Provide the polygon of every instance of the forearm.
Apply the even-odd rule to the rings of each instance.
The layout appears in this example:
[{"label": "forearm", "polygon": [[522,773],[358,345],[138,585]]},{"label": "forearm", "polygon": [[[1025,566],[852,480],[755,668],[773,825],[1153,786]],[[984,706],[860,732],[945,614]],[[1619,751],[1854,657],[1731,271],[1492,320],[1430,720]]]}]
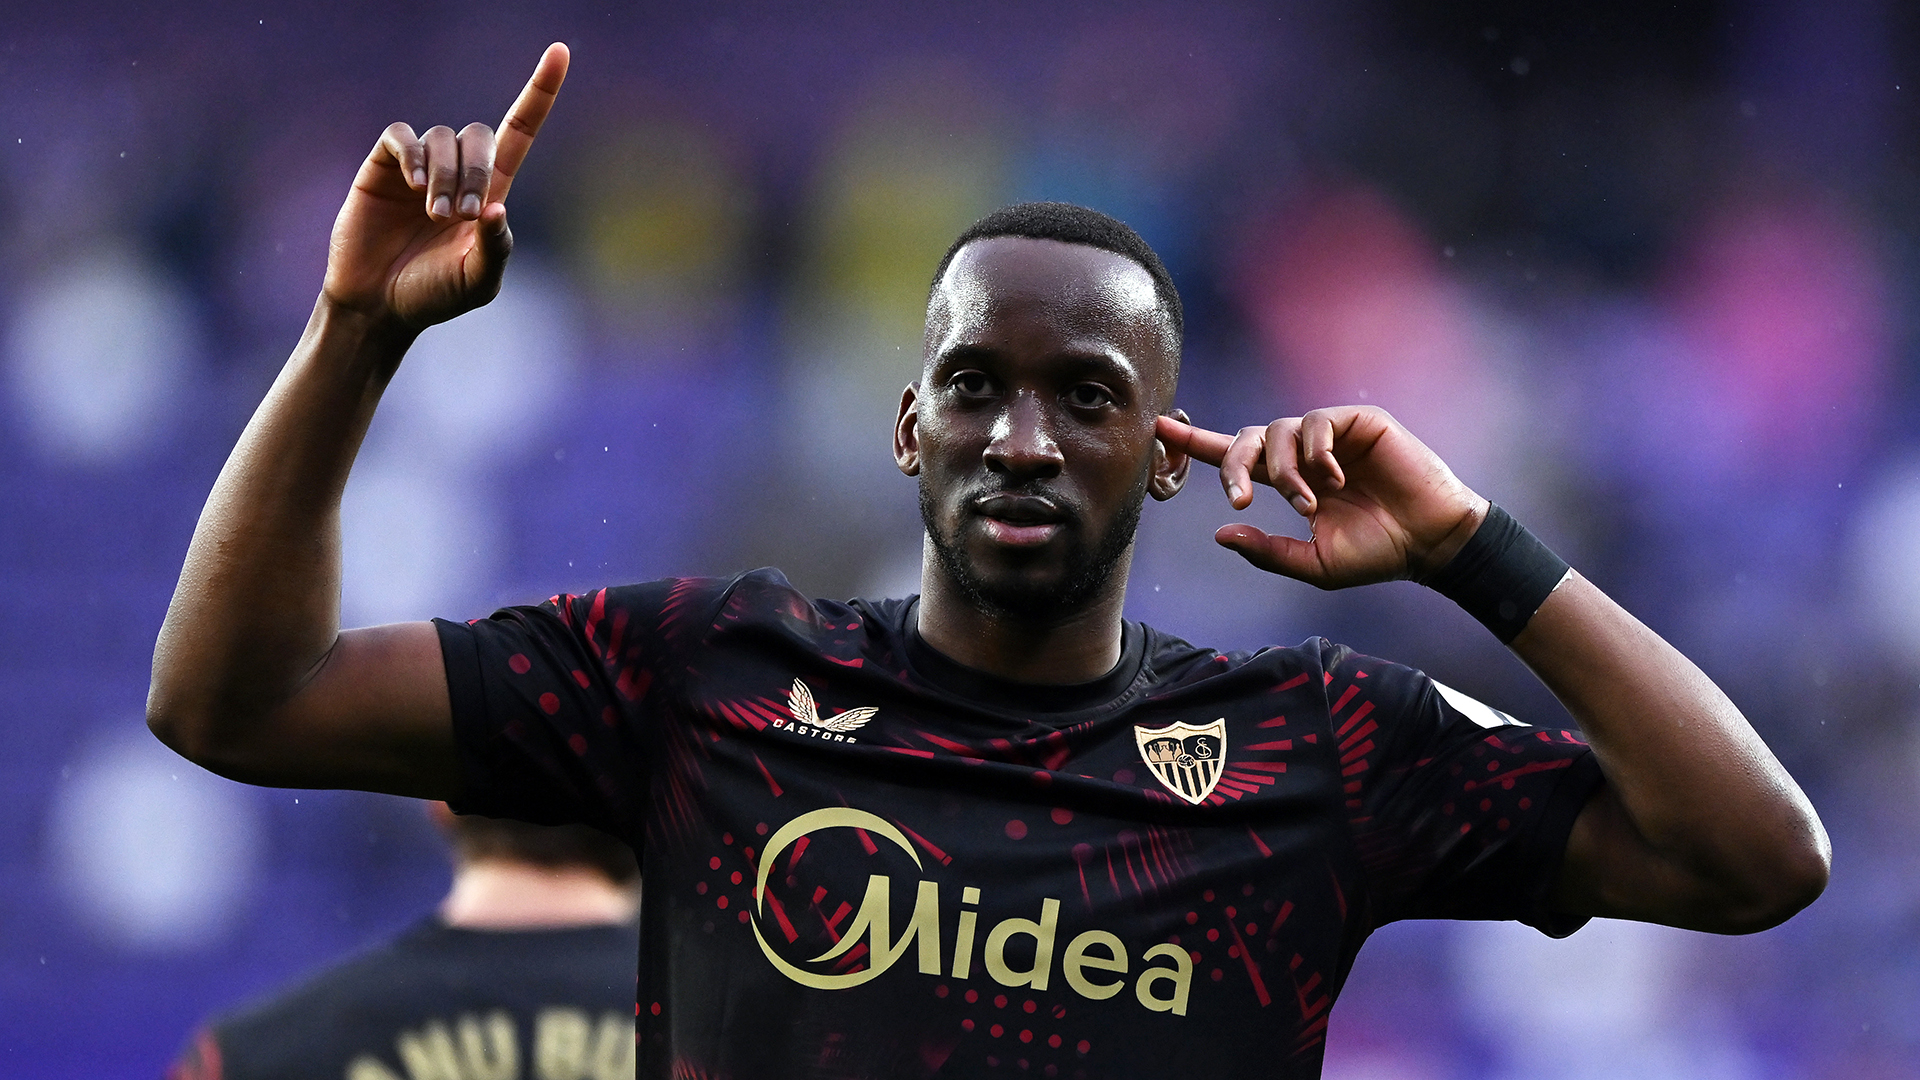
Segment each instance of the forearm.
[{"label": "forearm", "polygon": [[1578,574],[1573,574],[1550,596],[1511,645],[1579,721],[1599,761],[1611,804],[1582,823],[1588,832],[1575,843],[1619,848],[1644,844],[1641,861],[1580,852],[1590,866],[1603,868],[1592,891],[1618,893],[1598,911],[1718,929],[1767,926],[1809,902],[1825,884],[1829,851],[1826,835],[1809,801],[1727,696],[1687,658]]},{"label": "forearm", "polygon": [[1606,781],[1580,812],[1564,851],[1553,903],[1567,913],[1631,918],[1726,932],[1761,929],[1791,915],[1825,888],[1831,848],[1808,800],[1725,695],[1687,659],[1577,574],[1456,479],[1441,460],[1381,409],[1340,405],[1227,436],[1161,416],[1155,429],[1168,450],[1217,466],[1235,506],[1244,506],[1252,482],[1270,484],[1313,522],[1307,542],[1242,524],[1223,525],[1215,539],[1264,569],[1329,589],[1413,577],[1454,598],[1516,650],[1581,723]]},{"label": "forearm", "polygon": [[412,333],[333,306],[322,298],[292,355],[228,459],[200,517],[156,647],[147,716],[155,734],[194,760],[217,760],[253,736],[261,720],[292,697],[325,658],[337,639],[340,572],[339,506],[349,471],[380,395],[412,338]]}]

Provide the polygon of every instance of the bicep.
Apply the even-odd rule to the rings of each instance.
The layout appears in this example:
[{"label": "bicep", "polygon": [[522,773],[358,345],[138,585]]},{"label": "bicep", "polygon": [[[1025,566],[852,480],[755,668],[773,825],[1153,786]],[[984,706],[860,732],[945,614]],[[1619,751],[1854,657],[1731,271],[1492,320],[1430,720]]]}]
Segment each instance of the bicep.
[{"label": "bicep", "polygon": [[219,770],[234,778],[270,786],[349,788],[431,799],[458,798],[460,775],[447,680],[438,633],[431,622],[410,622],[343,631],[325,658],[295,694],[267,717],[254,744],[233,768]]},{"label": "bicep", "polygon": [[1739,932],[1725,920],[1726,900],[1722,891],[1675,859],[1650,845],[1632,822],[1612,785],[1602,781],[1590,796],[1571,830],[1553,893],[1552,907],[1568,915],[1635,920],[1711,932]]}]

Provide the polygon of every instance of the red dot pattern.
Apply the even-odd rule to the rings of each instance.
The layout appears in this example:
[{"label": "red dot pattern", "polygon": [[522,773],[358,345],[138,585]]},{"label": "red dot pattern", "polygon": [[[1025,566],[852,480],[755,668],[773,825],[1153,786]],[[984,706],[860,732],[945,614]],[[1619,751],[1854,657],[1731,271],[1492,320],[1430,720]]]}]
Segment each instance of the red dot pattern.
[{"label": "red dot pattern", "polygon": [[[1249,883],[1240,889],[1249,910],[1244,917],[1232,907],[1216,908],[1217,899],[1215,890],[1204,890],[1205,906],[1195,905],[1198,910],[1187,912],[1188,936],[1199,947],[1190,953],[1210,981],[1240,985],[1242,965],[1252,963],[1247,957],[1256,956],[1266,965],[1270,985],[1276,999],[1284,1001],[1289,994],[1300,992],[1308,976],[1319,978],[1312,965],[1301,970],[1302,958],[1296,954],[1290,967],[1280,963],[1288,953],[1275,957],[1265,955],[1276,951],[1275,937],[1287,915],[1282,911],[1271,927],[1266,926],[1276,909],[1273,900],[1265,900],[1266,916],[1253,909],[1263,901],[1255,898],[1256,887]],[[1447,802],[1445,809],[1449,818],[1443,828],[1451,835],[1451,829],[1457,825],[1461,836],[1480,834],[1476,839],[1463,842],[1465,851],[1475,844],[1492,844],[1495,831],[1510,831],[1517,824],[1524,829],[1531,821],[1520,812],[1531,810],[1536,799],[1503,797],[1498,792],[1515,790],[1515,777],[1501,774],[1514,764],[1515,744],[1525,738],[1529,747],[1554,741],[1548,733],[1525,730],[1518,734],[1485,737],[1492,751],[1476,747],[1458,746],[1449,750],[1435,765],[1433,772],[1437,773],[1444,769],[1456,777],[1453,781],[1443,783],[1458,804]],[[537,683],[530,686],[522,684],[515,692],[522,703],[532,696],[540,710],[549,716],[560,716],[563,703],[569,707],[568,716],[578,728],[597,713],[603,724],[617,728],[624,715],[632,715],[632,702],[639,700],[633,693],[627,693],[626,704],[601,704],[609,697],[615,675],[621,675],[620,691],[627,692],[626,673],[609,666],[605,671],[589,662],[582,668],[560,666],[555,669],[543,668],[553,689],[568,689],[566,697],[550,691],[533,695],[542,688]],[[745,852],[750,870],[721,871],[728,862],[738,867],[738,850],[733,848],[733,836],[723,838],[728,850],[708,861],[715,878],[695,883],[696,891],[704,897],[711,897],[719,911],[730,912],[742,925],[753,922],[750,912],[741,908],[751,907],[751,900],[743,893],[725,894],[726,881],[739,888],[750,875],[753,855],[750,849]],[[1023,1044],[1042,1043],[1057,1050],[1068,1042],[1061,1033],[1051,1032],[1045,1019],[1039,1017],[1040,1003],[1031,998],[1017,1001],[1018,1009],[1013,1011],[1005,994],[993,998],[993,1007],[1009,1010],[1000,1017],[1022,1014],[1035,1018],[1026,1022],[1036,1026],[1014,1030],[997,1023],[991,1026],[992,1038],[999,1039],[1012,1034]],[[1070,770],[1055,774],[1038,770],[1031,775],[1035,787],[1061,786],[1064,791],[1036,793],[1033,797],[1039,805],[1030,806],[1030,816],[1045,810],[1049,821],[1060,828],[1075,824],[1075,811],[1065,806],[1048,806],[1045,800],[1071,798],[1072,786],[1081,781]],[[1357,817],[1375,808],[1365,804],[1375,777],[1365,772],[1383,773],[1386,766],[1403,764],[1389,760],[1391,755],[1374,749],[1374,742],[1367,742],[1362,752],[1366,757],[1360,777],[1347,781],[1346,793]],[[1081,867],[1083,879],[1097,886],[1096,874],[1102,861],[1098,844],[1073,844],[1072,854]],[[585,756],[590,748],[586,737],[577,731],[569,733],[567,725],[551,725],[546,728],[547,746],[553,746],[559,735],[574,754]],[[1031,825],[1022,819],[1006,819],[1002,829],[1010,840],[1024,840],[1034,827],[1046,834],[1045,824]],[[530,674],[533,665],[527,654],[515,653],[506,660],[508,668],[518,675]],[[1045,1051],[1041,1051],[1034,1062],[1019,1057],[1019,1067],[1043,1068],[1050,1076],[1057,1071],[1046,1059]],[[602,754],[608,754],[618,741],[596,734],[593,746]],[[1135,782],[1135,770],[1123,767],[1112,774],[1116,782],[1131,785]],[[1118,837],[1122,849],[1140,846],[1139,839],[1130,832]],[[1252,844],[1265,857],[1274,857],[1258,835],[1252,837]],[[752,829],[761,838],[770,834],[770,823],[758,822]],[[1090,1040],[1082,1039],[1073,1045],[1081,1055],[1091,1052]],[[630,658],[639,655],[640,645],[628,649],[615,648],[615,652]],[[936,996],[946,1000],[951,990],[945,982],[935,988]],[[1064,1010],[1048,1001],[1048,1009],[1056,1020],[1062,1019]],[[1545,790],[1532,780],[1522,780],[1536,796]],[[1440,829],[1429,829],[1425,834],[1428,844],[1433,843]],[[965,1018],[962,1023],[963,1030],[974,1031],[975,1019]],[[978,994],[967,989],[964,996],[969,1003],[978,1002]],[[1477,759],[1487,767],[1484,773],[1473,769],[1472,762]],[[585,693],[577,693],[565,684],[568,677]],[[1143,786],[1157,794],[1156,784],[1149,778]],[[1288,935],[1298,932],[1301,925],[1297,917],[1294,926],[1286,931]],[[1383,734],[1372,737],[1384,745],[1392,745]],[[1461,775],[1463,766],[1476,778],[1470,781]],[[1481,798],[1475,799],[1468,795],[1478,785]],[[661,1005],[657,1002],[652,1005],[653,1015],[660,1015]],[[773,773],[783,781],[787,779],[776,766]],[[1358,741],[1348,741],[1341,750],[1358,745]],[[1134,868],[1123,861],[1121,868],[1123,873]],[[709,921],[704,928],[711,934],[715,925]],[[1541,760],[1545,754],[1531,754],[1531,760]],[[1235,963],[1222,963],[1222,952]],[[1570,742],[1576,740],[1565,732],[1560,736]],[[547,653],[541,652],[543,664],[548,664]],[[1297,978],[1288,979],[1289,971],[1299,973]],[[1342,692],[1336,687],[1329,691],[1330,696]],[[1203,951],[1211,964],[1202,964]],[[607,655],[608,662],[617,663],[613,655]],[[1341,699],[1343,703],[1355,696],[1349,694]],[[1344,721],[1342,717],[1335,717],[1336,726]],[[1221,890],[1231,890],[1231,885],[1220,885]],[[1062,768],[1048,760],[1049,768]],[[990,819],[979,824],[991,828]],[[1454,842],[1449,838],[1446,845],[1451,849]],[[1354,740],[1366,737],[1362,731]],[[960,1006],[956,1003],[950,1007],[958,1011]],[[1470,758],[1469,749],[1478,751]],[[600,690],[594,690],[598,678]],[[1503,811],[1511,817],[1499,817]],[[1466,813],[1455,814],[1456,809]]]}]

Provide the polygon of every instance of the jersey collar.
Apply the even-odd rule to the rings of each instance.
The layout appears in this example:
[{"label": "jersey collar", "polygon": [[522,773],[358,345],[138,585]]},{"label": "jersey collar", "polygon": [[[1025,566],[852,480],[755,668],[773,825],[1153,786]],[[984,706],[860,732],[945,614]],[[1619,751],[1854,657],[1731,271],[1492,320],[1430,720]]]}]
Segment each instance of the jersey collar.
[{"label": "jersey collar", "polygon": [[1112,670],[1097,679],[1077,684],[1034,684],[1001,678],[956,662],[927,643],[917,631],[918,596],[914,596],[900,608],[902,624],[898,629],[906,642],[908,666],[917,677],[947,693],[992,710],[1020,715],[1077,713],[1119,705],[1148,681],[1144,677],[1145,633],[1142,625],[1124,620],[1121,657]]}]

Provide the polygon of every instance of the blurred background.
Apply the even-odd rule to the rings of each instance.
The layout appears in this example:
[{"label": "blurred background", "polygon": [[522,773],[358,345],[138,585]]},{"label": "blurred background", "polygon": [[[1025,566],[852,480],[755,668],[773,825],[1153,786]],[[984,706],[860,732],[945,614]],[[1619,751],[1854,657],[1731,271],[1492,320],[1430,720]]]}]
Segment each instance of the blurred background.
[{"label": "blurred background", "polygon": [[[600,584],[774,564],[820,596],[911,592],[920,548],[913,485],[892,468],[887,429],[901,388],[916,372],[927,276],[952,236],[980,213],[1017,198],[1081,201],[1125,218],[1164,254],[1188,304],[1184,408],[1225,431],[1327,403],[1380,403],[1726,686],[1818,804],[1837,850],[1827,895],[1784,928],[1737,940],[1602,922],[1561,943],[1512,925],[1408,924],[1375,935],[1334,1015],[1327,1073],[1332,1079],[1920,1077],[1920,248],[1920,15],[1894,0],[1568,3],[1285,0],[1276,3],[623,5],[176,2],[159,11],[81,2],[7,6],[0,38],[0,583],[12,611],[0,633],[0,1075],[157,1077],[193,1022],[410,922],[441,895],[448,867],[418,805],[372,795],[249,789],[198,771],[154,743],[140,722],[151,649],[198,510],[231,444],[301,331],[320,280],[329,225],[357,165],[386,123],[496,122],[550,39],[573,45],[574,73],[512,199],[518,254],[498,302],[424,336],[393,385],[346,500],[348,622],[464,616]],[[1204,645],[1243,647],[1322,634],[1414,665],[1524,718],[1557,724],[1560,709],[1495,641],[1446,603],[1408,584],[1330,595],[1252,571],[1209,539],[1232,512],[1203,476],[1184,496],[1146,512],[1129,612]],[[1271,498],[1248,513],[1271,528],[1292,518]]]}]

